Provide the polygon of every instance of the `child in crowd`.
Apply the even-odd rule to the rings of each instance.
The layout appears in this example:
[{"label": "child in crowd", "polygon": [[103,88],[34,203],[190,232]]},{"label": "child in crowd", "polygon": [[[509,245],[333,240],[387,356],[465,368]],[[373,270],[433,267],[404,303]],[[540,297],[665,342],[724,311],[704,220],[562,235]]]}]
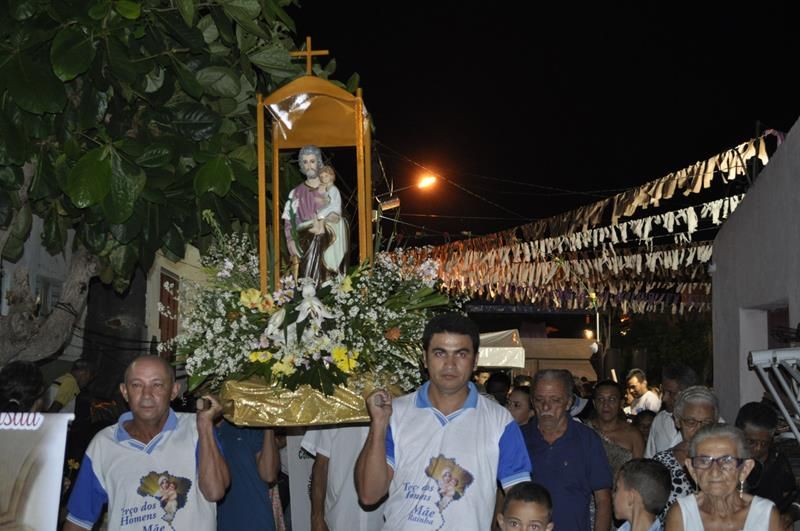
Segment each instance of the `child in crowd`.
[{"label": "child in crowd", "polygon": [[613,509],[616,518],[625,522],[618,531],[661,531],[663,527],[657,516],[665,506],[671,490],[671,479],[669,471],[660,463],[651,459],[633,459],[622,466],[617,475],[613,495]]},{"label": "child in crowd", "polygon": [[506,492],[502,513],[497,515],[497,521],[501,531],[509,531],[521,529],[536,531],[552,531],[555,527],[551,521],[552,503],[549,492],[541,485],[531,482],[524,482],[513,486]]}]

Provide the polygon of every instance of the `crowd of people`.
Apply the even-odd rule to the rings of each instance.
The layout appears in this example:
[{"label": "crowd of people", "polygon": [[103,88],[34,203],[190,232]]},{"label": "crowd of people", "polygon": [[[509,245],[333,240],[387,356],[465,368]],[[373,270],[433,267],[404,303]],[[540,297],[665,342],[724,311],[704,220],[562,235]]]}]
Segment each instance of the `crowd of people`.
[{"label": "crowd of people", "polygon": [[[645,371],[632,369],[623,383],[605,379],[591,386],[591,397],[581,396],[588,388],[565,370],[543,369],[530,376],[478,369],[479,333],[474,322],[458,314],[444,314],[430,320],[422,337],[426,382],[412,394],[396,397],[380,388],[366,398],[370,424],[307,429],[301,446],[315,458],[309,488],[312,531],[431,530],[659,530],[743,529],[749,531],[786,529],[796,518],[798,488],[789,462],[773,442],[779,420],[774,408],[764,403],[745,403],[732,425],[721,421],[716,391],[698,383],[694,371],[681,365],[663,368],[660,389],[649,385]],[[221,418],[222,406],[214,396],[206,395],[197,413],[176,412],[169,406],[180,392],[171,366],[160,357],[143,356],[130,363],[119,389],[130,409],[89,443],[66,506],[64,530],[109,529],[290,529],[290,519],[275,518],[282,505],[271,488],[281,475],[280,442],[273,429],[239,428]],[[36,365],[14,361],[0,370],[0,411],[32,411],[44,408],[45,383]],[[72,376],[77,387],[89,377],[80,364]]]}]

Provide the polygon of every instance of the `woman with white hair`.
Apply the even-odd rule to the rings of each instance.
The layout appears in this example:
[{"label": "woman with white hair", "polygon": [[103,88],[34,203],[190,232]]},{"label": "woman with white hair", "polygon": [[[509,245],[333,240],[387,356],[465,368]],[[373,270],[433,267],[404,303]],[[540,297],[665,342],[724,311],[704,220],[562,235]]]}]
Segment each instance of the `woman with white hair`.
[{"label": "woman with white hair", "polygon": [[668,512],[666,527],[667,531],[698,531],[706,529],[733,529],[745,531],[777,531],[782,529],[779,512],[770,500],[744,493],[744,482],[754,465],[746,447],[743,433],[736,427],[723,424],[715,424],[703,428],[695,434],[689,446],[689,455],[685,462],[687,469],[699,488],[697,494],[682,497]]},{"label": "woman with white hair", "polygon": [[667,510],[678,498],[695,492],[695,484],[685,470],[683,465],[689,456],[689,446],[694,436],[702,427],[717,423],[719,418],[719,410],[718,399],[711,389],[704,386],[691,386],[681,392],[676,401],[674,408],[674,418],[675,424],[681,436],[681,442],[669,449],[655,454],[653,459],[665,465],[670,472],[672,483],[672,488],[666,508],[658,517],[663,521],[667,514]]}]

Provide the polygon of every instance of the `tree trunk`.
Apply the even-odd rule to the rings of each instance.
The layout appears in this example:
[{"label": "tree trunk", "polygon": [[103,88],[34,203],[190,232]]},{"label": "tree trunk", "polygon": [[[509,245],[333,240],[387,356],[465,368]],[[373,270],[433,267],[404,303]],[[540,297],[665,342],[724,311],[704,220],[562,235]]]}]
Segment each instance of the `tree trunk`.
[{"label": "tree trunk", "polygon": [[71,337],[74,323],[86,307],[90,279],[98,273],[99,259],[84,249],[78,249],[73,255],[63,287],[61,298],[52,311],[44,320],[35,317],[35,302],[31,293],[27,278],[27,272],[19,270],[12,288],[9,293],[9,315],[0,317],[0,366],[15,360],[37,361],[51,356],[59,352]]}]

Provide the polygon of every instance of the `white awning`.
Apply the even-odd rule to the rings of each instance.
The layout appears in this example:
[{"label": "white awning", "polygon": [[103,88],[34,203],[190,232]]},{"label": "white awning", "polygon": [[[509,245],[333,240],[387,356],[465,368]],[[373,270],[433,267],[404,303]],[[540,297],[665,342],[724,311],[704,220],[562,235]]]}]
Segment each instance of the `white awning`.
[{"label": "white awning", "polygon": [[480,334],[480,343],[478,365],[486,368],[497,367],[520,368],[525,368],[525,350],[521,342],[518,330],[514,329],[509,330]]}]

